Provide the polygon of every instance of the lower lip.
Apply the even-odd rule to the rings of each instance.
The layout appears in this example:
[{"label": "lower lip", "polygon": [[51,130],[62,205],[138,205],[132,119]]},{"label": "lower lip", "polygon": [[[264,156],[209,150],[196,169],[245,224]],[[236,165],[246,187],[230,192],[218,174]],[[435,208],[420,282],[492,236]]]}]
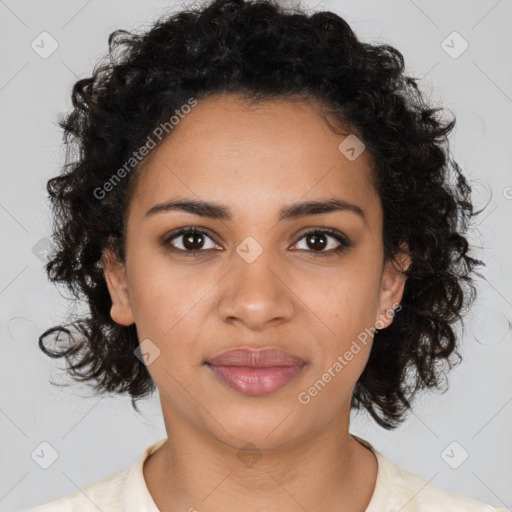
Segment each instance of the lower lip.
[{"label": "lower lip", "polygon": [[300,373],[304,366],[271,367],[263,368],[207,365],[215,375],[233,389],[247,396],[263,396],[275,392],[284,386],[293,379]]}]

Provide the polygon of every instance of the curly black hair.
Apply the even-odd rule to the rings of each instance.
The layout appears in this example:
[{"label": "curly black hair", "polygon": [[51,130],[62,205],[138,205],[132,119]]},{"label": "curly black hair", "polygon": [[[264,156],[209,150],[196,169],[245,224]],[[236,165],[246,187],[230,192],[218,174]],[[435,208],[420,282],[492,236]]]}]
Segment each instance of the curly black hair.
[{"label": "curly black hair", "polygon": [[[47,330],[39,337],[39,346],[49,357],[64,357],[71,377],[93,384],[96,391],[129,394],[135,411],[137,400],[153,392],[156,387],[144,363],[133,355],[139,343],[135,324],[121,327],[110,316],[111,301],[101,263],[102,251],[108,247],[124,262],[126,213],[141,163],[137,161],[130,173],[106,194],[97,193],[154,133],[155,129],[191,100],[218,94],[239,94],[251,101],[298,98],[318,101],[344,125],[360,135],[371,156],[373,182],[382,202],[384,222],[382,235],[385,259],[394,258],[405,241],[413,262],[403,273],[407,277],[400,310],[389,327],[376,331],[369,359],[353,390],[352,409],[365,408],[379,425],[390,430],[402,422],[418,390],[439,388],[446,369],[461,361],[454,326],[476,297],[473,274],[483,262],[470,256],[465,234],[474,215],[470,185],[449,152],[448,137],[456,121],[442,119],[443,108],[430,105],[419,90],[416,78],[404,75],[404,56],[391,45],[362,43],[344,19],[331,12],[308,13],[300,8],[281,5],[275,0],[214,0],[200,7],[184,9],[159,19],[143,34],[117,29],[109,35],[109,52],[96,65],[91,76],[77,81],[72,90],[73,110],[59,118],[66,146],[66,163],[61,173],[47,182],[54,218],[53,240],[55,249],[45,268],[51,281],[64,283],[78,300],[87,300],[91,315]],[[46,337],[63,332],[68,335],[65,345],[53,349],[45,345]]]}]

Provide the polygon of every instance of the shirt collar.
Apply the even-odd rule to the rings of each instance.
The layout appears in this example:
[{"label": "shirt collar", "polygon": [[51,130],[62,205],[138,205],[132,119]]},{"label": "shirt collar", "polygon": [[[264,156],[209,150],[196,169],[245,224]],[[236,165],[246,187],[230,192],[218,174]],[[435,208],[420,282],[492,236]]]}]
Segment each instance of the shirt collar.
[{"label": "shirt collar", "polygon": [[145,481],[143,473],[143,465],[145,460],[163,444],[168,438],[164,438],[154,443],[145,449],[133,465],[129,469],[124,480],[123,489],[123,510],[126,512],[160,512],[153,500]]},{"label": "shirt collar", "polygon": [[387,510],[386,505],[388,502],[390,490],[397,471],[397,468],[367,441],[353,434],[349,434],[361,444],[371,450],[377,459],[378,467],[376,482],[375,488],[370,501],[365,511],[366,512],[380,512],[383,510]]}]

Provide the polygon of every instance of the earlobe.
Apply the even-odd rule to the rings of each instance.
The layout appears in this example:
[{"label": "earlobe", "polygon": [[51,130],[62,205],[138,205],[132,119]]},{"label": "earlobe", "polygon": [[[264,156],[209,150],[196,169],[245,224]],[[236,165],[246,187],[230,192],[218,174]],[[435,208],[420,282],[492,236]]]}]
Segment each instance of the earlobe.
[{"label": "earlobe", "polygon": [[406,279],[402,272],[408,269],[411,263],[411,259],[407,245],[403,242],[401,251],[397,254],[393,260],[386,262],[381,284],[379,309],[376,320],[376,325],[377,329],[382,329],[389,326],[393,320],[394,312],[402,300]]},{"label": "earlobe", "polygon": [[101,263],[112,303],[110,315],[115,322],[121,325],[127,326],[134,323],[134,319],[128,291],[128,284],[126,278],[126,269],[124,265],[111,250],[105,248],[101,259]]}]

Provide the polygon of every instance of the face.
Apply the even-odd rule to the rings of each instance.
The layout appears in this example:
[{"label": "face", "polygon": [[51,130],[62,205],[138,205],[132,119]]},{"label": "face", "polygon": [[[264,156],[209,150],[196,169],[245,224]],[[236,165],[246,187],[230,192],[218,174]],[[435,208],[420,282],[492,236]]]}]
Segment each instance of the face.
[{"label": "face", "polygon": [[[124,266],[105,250],[103,264],[112,300],[111,317],[122,326],[136,323],[139,340],[145,340],[149,355],[147,367],[158,388],[166,424],[181,424],[236,448],[250,442],[263,451],[291,445],[322,432],[334,421],[348,421],[352,389],[367,363],[372,341],[372,327],[384,328],[392,322],[391,310],[401,302],[404,280],[397,267],[407,267],[407,255],[399,262],[383,262],[381,202],[370,181],[370,157],[368,150],[352,160],[338,147],[350,132],[335,134],[322,119],[319,104],[274,100],[252,107],[235,96],[217,96],[202,100],[146,159],[129,206],[126,229],[126,261]],[[231,387],[217,377],[205,363],[223,350],[250,346],[276,348],[302,358],[307,364],[281,388],[261,396],[250,396]],[[210,202],[222,207],[213,217],[175,208],[155,207],[170,201]],[[344,207],[336,209],[291,208],[306,202],[333,201]],[[179,230],[195,228],[202,233],[177,234]],[[308,392],[320,378],[323,384]]]}]

